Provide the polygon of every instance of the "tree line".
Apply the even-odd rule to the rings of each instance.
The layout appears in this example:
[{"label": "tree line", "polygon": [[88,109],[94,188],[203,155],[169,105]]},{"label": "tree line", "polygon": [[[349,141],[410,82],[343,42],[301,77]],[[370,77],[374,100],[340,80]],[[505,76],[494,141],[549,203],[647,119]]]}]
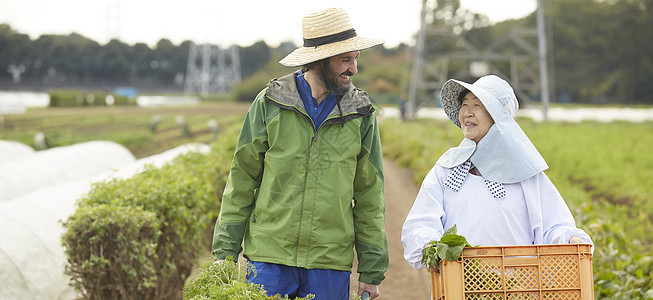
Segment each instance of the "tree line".
[{"label": "tree line", "polygon": [[[192,41],[185,41],[175,46],[169,39],[160,39],[152,49],[145,42],[129,45],[119,40],[114,39],[103,45],[76,33],[65,35],[42,35],[33,41],[26,35],[13,30],[9,24],[0,24],[0,88],[21,88],[44,89],[57,87],[94,88],[105,88],[119,86],[131,86],[154,90],[181,91],[183,88],[189,51]],[[247,47],[240,47],[241,69],[242,76],[246,77],[266,64],[270,57],[271,49],[262,40]]]},{"label": "tree line", "polygon": [[[549,67],[551,75],[553,100],[589,103],[653,103],[653,85],[649,84],[649,78],[653,77],[653,0],[544,0],[544,9],[549,50]],[[43,35],[34,40],[12,29],[9,24],[0,24],[0,89],[46,89],[56,87],[98,87],[133,86],[145,90],[182,91],[191,40],[175,45],[167,39],[162,39],[152,48],[143,43],[129,45],[115,39],[103,45],[78,34],[60,35]],[[443,23],[456,27],[457,33],[479,49],[490,45],[515,26],[536,28],[535,12],[521,19],[491,24],[485,16],[462,9],[459,0],[437,0],[431,5],[433,10],[431,25]],[[406,44],[390,49],[378,47],[367,50],[361,58],[360,68],[374,71],[369,74],[359,73],[356,83],[361,88],[399,98],[403,96],[409,78],[412,53]],[[273,66],[278,59],[296,47],[290,41],[275,48],[268,46],[263,40],[248,46],[239,46],[241,71],[244,83],[250,77],[264,78],[279,74],[279,69]],[[449,65],[448,77],[455,77],[470,66],[462,63]],[[453,43],[444,43],[438,51],[454,49],[461,46]],[[256,83],[251,89],[260,89],[263,83]]]},{"label": "tree line", "polygon": [[[543,0],[547,46],[548,66],[554,99],[564,102],[605,103],[653,103],[653,86],[648,82],[653,74],[653,0]],[[433,10],[429,26],[436,27],[443,25],[449,26],[465,40],[445,40],[440,36],[436,36],[438,48],[426,50],[431,52],[475,49],[481,52],[486,49],[499,50],[504,54],[512,54],[516,57],[529,48],[537,54],[536,16],[535,12],[521,19],[491,24],[486,16],[471,12],[461,7],[459,0],[437,0],[432,4]],[[461,65],[450,62],[448,79],[453,74],[467,74],[461,70],[469,67],[468,61]],[[493,67],[505,74],[515,73],[506,62],[496,62]],[[515,34],[508,35],[516,29],[532,29],[529,37],[519,37]],[[536,74],[539,69],[535,58],[535,64],[530,66],[530,72]]]}]

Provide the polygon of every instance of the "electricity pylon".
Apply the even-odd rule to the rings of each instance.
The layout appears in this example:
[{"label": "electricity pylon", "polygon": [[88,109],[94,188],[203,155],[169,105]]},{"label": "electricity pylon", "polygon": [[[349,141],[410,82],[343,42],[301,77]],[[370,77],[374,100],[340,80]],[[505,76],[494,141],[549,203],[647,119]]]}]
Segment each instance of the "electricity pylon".
[{"label": "electricity pylon", "polygon": [[223,49],[218,46],[208,44],[198,45],[191,43],[189,50],[186,76],[184,92],[188,94],[191,93],[199,93],[202,95],[206,95],[210,93],[225,93],[231,91],[235,84],[241,81],[241,74],[239,52],[238,47],[234,45],[228,49]]},{"label": "electricity pylon", "polygon": [[[461,30],[452,25],[439,24],[435,25],[427,21],[434,18],[429,13],[428,0],[423,0],[420,19],[420,29],[417,35],[410,80],[406,115],[410,118],[414,118],[418,107],[433,101],[439,101],[439,91],[448,78],[464,79],[470,79],[489,74],[495,74],[507,80],[513,88],[519,100],[524,104],[533,103],[532,96],[540,93],[544,108],[545,119],[548,100],[548,80],[540,80],[541,76],[548,76],[546,70],[546,54],[544,42],[544,26],[543,17],[538,14],[538,28],[513,27],[504,35],[483,48],[479,48],[472,43],[463,35]],[[469,67],[452,74],[451,64],[459,66],[467,63]],[[541,13],[542,6],[540,2],[537,13]]]}]

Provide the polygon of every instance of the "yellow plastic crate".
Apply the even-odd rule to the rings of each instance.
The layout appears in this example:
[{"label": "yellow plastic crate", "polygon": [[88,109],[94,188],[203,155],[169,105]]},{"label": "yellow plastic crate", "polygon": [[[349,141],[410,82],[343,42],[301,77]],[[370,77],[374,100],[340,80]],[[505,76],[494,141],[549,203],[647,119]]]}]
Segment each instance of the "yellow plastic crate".
[{"label": "yellow plastic crate", "polygon": [[439,272],[431,272],[431,290],[433,300],[454,300],[463,299],[467,300],[486,299],[559,299],[563,300],[580,299],[594,299],[591,245],[587,244],[562,244],[560,245],[500,246],[492,247],[469,247],[464,249],[459,261],[440,261]]}]

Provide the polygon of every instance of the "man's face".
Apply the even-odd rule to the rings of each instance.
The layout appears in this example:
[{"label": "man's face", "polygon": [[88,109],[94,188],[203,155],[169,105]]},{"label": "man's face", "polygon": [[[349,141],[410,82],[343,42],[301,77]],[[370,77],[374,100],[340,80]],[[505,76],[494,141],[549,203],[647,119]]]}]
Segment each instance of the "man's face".
[{"label": "man's face", "polygon": [[321,73],[321,78],[325,87],[328,92],[338,95],[344,95],[348,90],[351,83],[351,76],[355,75],[358,71],[357,66],[357,59],[361,51],[353,51],[331,57],[324,63],[320,63]]}]

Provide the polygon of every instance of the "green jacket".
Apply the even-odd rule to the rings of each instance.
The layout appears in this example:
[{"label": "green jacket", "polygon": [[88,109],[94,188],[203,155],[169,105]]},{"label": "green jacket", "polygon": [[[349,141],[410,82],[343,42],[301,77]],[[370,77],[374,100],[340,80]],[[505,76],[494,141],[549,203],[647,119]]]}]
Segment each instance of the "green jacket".
[{"label": "green jacket", "polygon": [[254,261],[273,263],[312,269],[351,270],[355,245],[359,266],[359,281],[380,285],[388,266],[388,249],[384,226],[385,214],[382,155],[375,112],[366,93],[352,86],[340,102],[340,109],[336,106],[321,126],[316,130],[305,110],[296,86],[295,73],[271,81],[252,103],[244,122],[223,196],[220,214],[215,226],[212,251],[218,259],[237,258],[244,239],[244,256]]}]

